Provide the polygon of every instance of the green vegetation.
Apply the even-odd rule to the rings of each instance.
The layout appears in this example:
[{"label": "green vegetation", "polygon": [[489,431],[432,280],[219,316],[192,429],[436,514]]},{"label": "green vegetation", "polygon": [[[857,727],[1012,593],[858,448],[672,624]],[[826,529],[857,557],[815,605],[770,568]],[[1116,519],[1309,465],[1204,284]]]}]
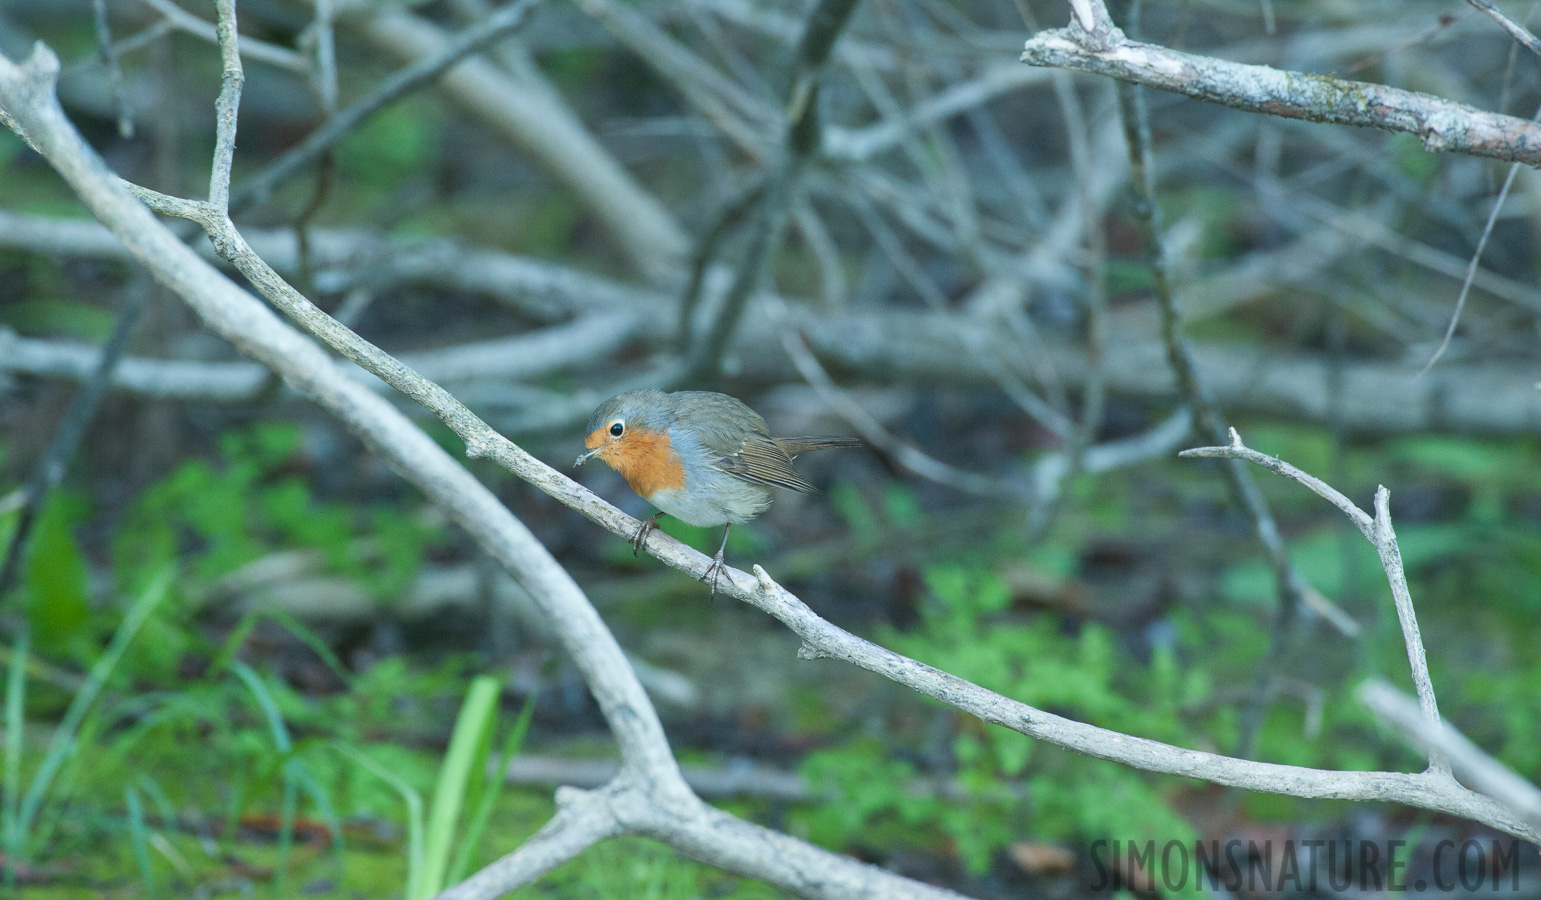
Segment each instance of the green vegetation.
[{"label": "green vegetation", "polygon": [[[44,511],[22,587],[31,626],[8,659],[4,836],[9,872],[31,897],[83,896],[99,885],[138,886],[143,895],[234,879],[266,893],[427,897],[532,834],[551,812],[547,791],[509,788],[486,776],[490,760],[509,760],[532,738],[533,697],[500,726],[499,684],[471,654],[449,655],[432,664],[397,655],[353,671],[323,638],[289,615],[259,608],[212,630],[202,612],[225,578],[270,553],[309,551],[387,606],[447,536],[401,499],[365,506],[315,497],[295,468],[303,449],[297,427],[262,423],[226,433],[214,458],[187,460],[129,504],[109,548],[110,588],[92,588],[90,554],[78,537],[92,513],[82,496],[61,491]],[[1207,558],[1150,527],[1171,510],[1140,499],[1132,475],[1077,485],[1078,508],[1048,545],[1017,547],[1008,536],[929,550],[912,622],[872,633],[883,644],[1037,707],[1107,727],[1185,746],[1228,750],[1239,738],[1233,685],[1246,684],[1268,642],[1272,587],[1243,534],[1222,538]],[[1181,805],[1191,786],[1058,750],[912,697],[882,703],[879,719],[832,712],[831,697],[800,687],[790,698],[819,744],[799,764],[816,798],[792,810],[793,829],[824,845],[859,853],[908,847],[982,874],[1017,839],[1078,841],[1090,835],[1173,838],[1192,835]],[[1523,525],[1535,496],[1513,461],[1533,447],[1443,438],[1404,438],[1345,456],[1340,468],[1358,481],[1389,459],[1391,482],[1432,486],[1450,497],[1437,518],[1398,520],[1442,695],[1459,725],[1522,772],[1541,766],[1532,724],[1540,715],[1541,654],[1530,639],[1541,618],[1541,545]],[[1366,627],[1354,641],[1311,623],[1293,655],[1319,661],[1309,678],[1297,668],[1273,705],[1260,745],[1268,760],[1334,768],[1413,767],[1412,754],[1369,734],[1349,691],[1368,672],[1401,678],[1402,646],[1371,551],[1305,492],[1283,482],[1267,484],[1302,570]],[[1099,617],[1093,608],[1046,610],[1026,598],[1021,583],[1069,586],[1094,575],[1089,547],[1138,541],[1142,535],[1179,570],[1215,566],[1213,588],[1183,598],[1140,632]],[[630,839],[601,847],[563,868],[523,896],[661,897],[774,896],[774,892],[680,860],[658,846]],[[874,497],[847,485],[830,496],[857,551],[909,540],[927,519],[915,494],[896,483]],[[254,635],[274,631],[331,673],[332,691],[301,690],[249,648]],[[1330,445],[1319,434],[1257,430],[1263,445],[1320,470],[1332,466]],[[1281,822],[1334,816],[1336,805],[1246,796],[1248,816]],[[1171,465],[1178,492],[1217,493],[1204,464]],[[1500,669],[1459,664],[1484,651],[1502,655]],[[604,555],[629,564],[631,552],[617,541]],[[704,547],[715,534],[673,526]],[[735,553],[765,553],[749,535]],[[628,617],[659,622],[644,606]]]}]

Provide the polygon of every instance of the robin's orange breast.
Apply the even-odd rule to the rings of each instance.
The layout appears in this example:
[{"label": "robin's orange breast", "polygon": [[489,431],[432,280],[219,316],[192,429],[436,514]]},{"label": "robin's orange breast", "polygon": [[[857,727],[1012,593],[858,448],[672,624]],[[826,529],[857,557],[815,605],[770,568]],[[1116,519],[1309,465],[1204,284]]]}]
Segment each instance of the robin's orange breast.
[{"label": "robin's orange breast", "polygon": [[597,455],[624,477],[635,492],[645,498],[650,498],[659,490],[682,490],[686,482],[686,471],[678,453],[672,446],[668,433],[633,430],[626,435],[625,439],[614,442]]}]

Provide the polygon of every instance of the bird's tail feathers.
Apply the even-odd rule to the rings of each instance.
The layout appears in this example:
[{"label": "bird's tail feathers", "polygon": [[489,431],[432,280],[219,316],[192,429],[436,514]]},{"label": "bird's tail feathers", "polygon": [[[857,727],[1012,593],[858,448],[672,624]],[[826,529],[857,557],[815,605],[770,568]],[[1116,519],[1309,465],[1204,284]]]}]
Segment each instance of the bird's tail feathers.
[{"label": "bird's tail feathers", "polygon": [[842,436],[800,436],[796,437],[781,437],[773,439],[789,457],[819,450],[859,447],[864,445],[860,439]]}]

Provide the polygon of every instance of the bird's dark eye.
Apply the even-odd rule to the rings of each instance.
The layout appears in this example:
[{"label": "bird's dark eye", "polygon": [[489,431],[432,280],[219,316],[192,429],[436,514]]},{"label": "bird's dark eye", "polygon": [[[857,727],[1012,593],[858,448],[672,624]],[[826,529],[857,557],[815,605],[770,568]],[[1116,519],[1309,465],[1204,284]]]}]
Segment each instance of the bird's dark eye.
[{"label": "bird's dark eye", "polygon": [[609,431],[612,436],[619,437],[624,433],[624,424],[621,422],[615,422],[610,426]]}]

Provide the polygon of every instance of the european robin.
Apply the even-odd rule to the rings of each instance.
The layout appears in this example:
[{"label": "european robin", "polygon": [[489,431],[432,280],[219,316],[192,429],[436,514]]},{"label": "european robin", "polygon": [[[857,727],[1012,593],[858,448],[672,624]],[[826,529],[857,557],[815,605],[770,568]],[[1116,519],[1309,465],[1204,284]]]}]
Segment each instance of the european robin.
[{"label": "european robin", "polygon": [[653,389],[624,392],[600,404],[589,420],[584,452],[575,460],[575,467],[596,456],[622,475],[636,493],[662,511],[646,519],[630,541],[636,554],[663,515],[670,515],[695,526],[726,525],[723,541],[703,579],[715,593],[732,524],[748,521],[769,508],[772,486],[800,492],[817,491],[792,466],[795,455],[821,449],[860,446],[860,440],[836,436],[772,437],[763,418],[737,399],[721,393],[688,391],[668,393]]}]

